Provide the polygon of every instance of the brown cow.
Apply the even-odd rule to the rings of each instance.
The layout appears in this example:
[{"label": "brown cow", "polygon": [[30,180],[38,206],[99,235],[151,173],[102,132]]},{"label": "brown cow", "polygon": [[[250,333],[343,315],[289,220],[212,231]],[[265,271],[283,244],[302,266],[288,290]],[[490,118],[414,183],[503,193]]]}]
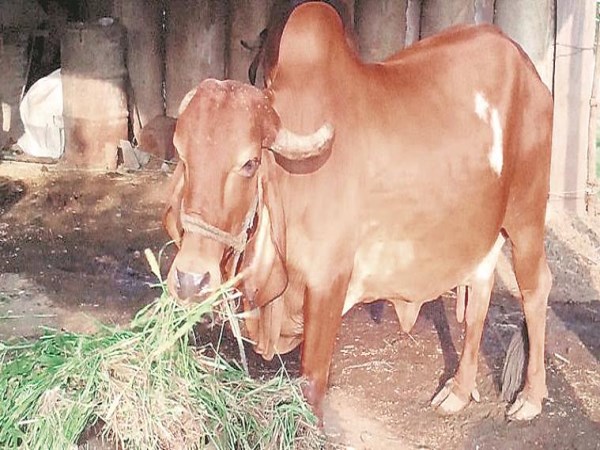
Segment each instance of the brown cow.
[{"label": "brown cow", "polygon": [[[517,45],[492,26],[462,26],[424,40],[380,64],[363,64],[347,45],[340,19],[331,7],[311,2],[295,9],[284,30],[269,92],[234,82],[204,81],[179,117],[174,140],[182,161],[165,223],[180,247],[168,277],[172,294],[185,296],[191,285],[212,289],[220,283],[223,272],[243,271],[242,289],[246,308],[256,310],[246,326],[258,352],[266,358],[289,351],[303,341],[301,370],[307,381],[304,394],[320,415],[336,335],[343,315],[355,304],[385,298],[394,304],[403,331],[410,331],[422,304],[459,285],[458,318],[466,322],[464,349],[455,375],[431,402],[446,414],[460,410],[476,397],[476,373],[480,340],[494,280],[494,267],[505,239],[511,240],[514,268],[521,292],[529,339],[529,357],[524,388],[508,412],[510,418],[526,420],[539,414],[547,392],[544,363],[545,312],[551,281],[543,244],[545,212],[549,181],[552,116],[552,98],[529,60]],[[243,258],[238,266],[223,259],[232,249]]]}]

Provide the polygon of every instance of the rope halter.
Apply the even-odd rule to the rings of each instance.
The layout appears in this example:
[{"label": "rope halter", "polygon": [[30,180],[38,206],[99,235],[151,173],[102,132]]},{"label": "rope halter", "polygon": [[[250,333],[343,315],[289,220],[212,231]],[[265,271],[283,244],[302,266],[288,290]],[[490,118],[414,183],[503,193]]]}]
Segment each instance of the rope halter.
[{"label": "rope halter", "polygon": [[182,208],[180,215],[182,226],[185,232],[200,234],[202,236],[214,240],[223,244],[228,247],[233,249],[238,257],[244,251],[248,241],[248,231],[252,226],[253,222],[258,210],[259,200],[262,190],[260,180],[258,186],[258,192],[244,220],[242,230],[236,235],[223,230],[208,223],[201,218],[198,214],[192,213],[185,213]]}]

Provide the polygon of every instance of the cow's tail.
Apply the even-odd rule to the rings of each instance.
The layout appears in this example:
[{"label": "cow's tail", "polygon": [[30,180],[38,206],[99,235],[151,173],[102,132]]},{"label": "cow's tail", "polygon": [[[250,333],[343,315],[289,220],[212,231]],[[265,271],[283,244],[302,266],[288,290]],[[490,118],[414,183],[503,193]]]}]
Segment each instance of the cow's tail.
[{"label": "cow's tail", "polygon": [[529,344],[526,324],[524,321],[518,330],[512,336],[506,355],[502,375],[502,395],[504,400],[508,402],[513,402],[518,392],[523,388],[525,377],[525,373],[528,357]]}]

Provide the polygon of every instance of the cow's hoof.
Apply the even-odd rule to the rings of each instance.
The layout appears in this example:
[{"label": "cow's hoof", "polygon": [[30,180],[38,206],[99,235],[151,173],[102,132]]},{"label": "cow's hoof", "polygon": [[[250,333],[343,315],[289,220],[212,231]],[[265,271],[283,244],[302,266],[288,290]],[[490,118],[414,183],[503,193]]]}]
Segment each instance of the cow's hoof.
[{"label": "cow's hoof", "polygon": [[454,414],[462,410],[469,404],[471,399],[475,400],[476,402],[480,402],[480,396],[478,390],[475,388],[470,394],[459,386],[455,381],[454,378],[450,378],[445,384],[443,388],[439,391],[431,401],[431,405],[436,408],[438,412],[445,415]]},{"label": "cow's hoof", "polygon": [[311,407],[314,414],[318,420],[318,424],[319,428],[323,428],[323,408],[324,390],[318,388],[315,382],[310,380],[305,380],[302,384],[302,390],[304,397]]},{"label": "cow's hoof", "polygon": [[507,417],[509,420],[520,421],[527,421],[531,420],[540,414],[542,410],[542,402],[530,398],[525,392],[518,393],[518,395],[514,403],[512,404],[507,413]]}]

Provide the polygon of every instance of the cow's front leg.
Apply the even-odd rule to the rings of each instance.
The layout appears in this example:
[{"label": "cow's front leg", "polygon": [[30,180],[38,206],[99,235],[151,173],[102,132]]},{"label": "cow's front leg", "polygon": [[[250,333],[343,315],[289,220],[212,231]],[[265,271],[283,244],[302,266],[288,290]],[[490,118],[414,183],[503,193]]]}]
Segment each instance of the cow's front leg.
[{"label": "cow's front leg", "polygon": [[347,278],[336,280],[333,286],[325,288],[306,288],[304,302],[304,338],[302,348],[301,372],[307,381],[303,390],[306,399],[312,407],[319,420],[319,424],[322,425],[323,411],[323,401],[326,391],[330,366],[337,334],[340,327],[344,299],[347,286]]},{"label": "cow's front leg", "polygon": [[450,414],[458,412],[468,405],[471,399],[479,401],[479,394],[476,387],[476,380],[479,350],[485,318],[488,310],[494,279],[493,273],[473,280],[467,301],[465,319],[465,336],[464,345],[458,368],[455,374],[437,394],[432,401],[432,405],[444,414]]}]

